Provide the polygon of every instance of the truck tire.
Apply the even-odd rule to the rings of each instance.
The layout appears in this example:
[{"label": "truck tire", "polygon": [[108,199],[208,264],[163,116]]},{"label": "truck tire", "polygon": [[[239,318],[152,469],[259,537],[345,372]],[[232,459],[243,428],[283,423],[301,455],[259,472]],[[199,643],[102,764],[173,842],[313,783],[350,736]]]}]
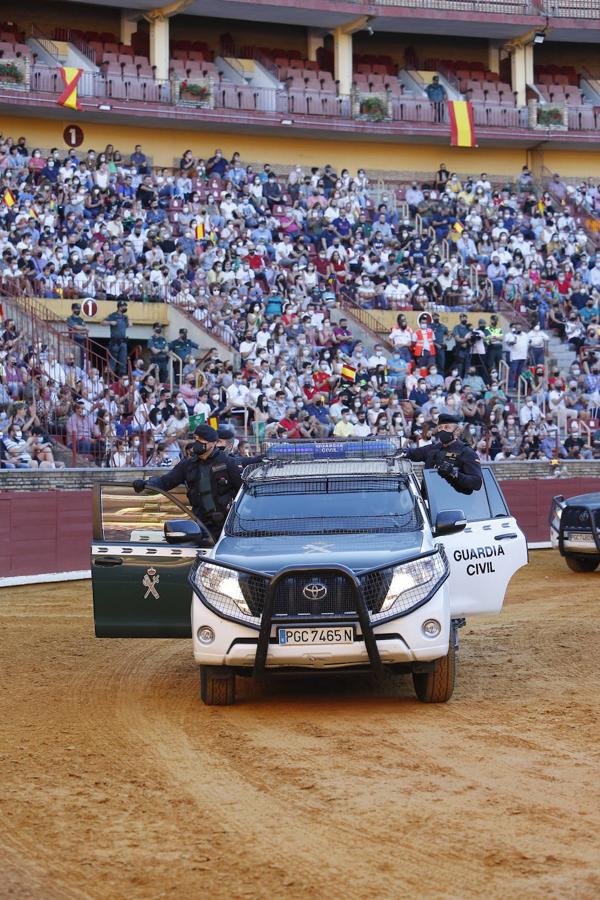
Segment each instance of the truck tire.
[{"label": "truck tire", "polygon": [[589,573],[595,571],[600,563],[600,557],[591,555],[589,556],[579,556],[572,554],[566,554],[565,559],[568,566],[572,571],[580,573]]},{"label": "truck tire", "polygon": [[454,643],[451,635],[448,655],[436,661],[436,666],[432,672],[422,673],[413,673],[413,680],[416,696],[423,703],[445,703],[452,697],[455,682],[456,658]]},{"label": "truck tire", "polygon": [[223,666],[200,666],[200,695],[202,702],[206,705],[216,706],[231,705],[235,702],[235,674],[233,669]]}]

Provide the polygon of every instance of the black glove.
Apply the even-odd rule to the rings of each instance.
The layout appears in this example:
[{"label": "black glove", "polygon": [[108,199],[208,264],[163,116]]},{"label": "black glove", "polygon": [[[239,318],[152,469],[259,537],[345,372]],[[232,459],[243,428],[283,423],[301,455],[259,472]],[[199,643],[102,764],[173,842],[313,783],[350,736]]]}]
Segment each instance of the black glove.
[{"label": "black glove", "polygon": [[437,470],[440,476],[446,480],[450,483],[457,478],[458,470],[454,467],[450,461],[447,459],[440,463]]},{"label": "black glove", "polygon": [[147,483],[145,479],[135,479],[133,482],[133,487],[135,492],[139,494],[144,492]]}]

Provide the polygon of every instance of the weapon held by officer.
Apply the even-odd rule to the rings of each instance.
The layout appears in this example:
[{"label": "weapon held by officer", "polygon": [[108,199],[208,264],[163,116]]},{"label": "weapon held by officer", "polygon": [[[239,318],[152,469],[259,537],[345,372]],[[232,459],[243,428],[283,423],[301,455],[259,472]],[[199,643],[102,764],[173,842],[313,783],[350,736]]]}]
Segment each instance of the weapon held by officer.
[{"label": "weapon held by officer", "polygon": [[401,452],[404,457],[416,462],[423,462],[426,469],[436,469],[439,475],[460,493],[469,494],[482,488],[481,466],[475,452],[464,442],[457,437],[461,422],[456,416],[443,412],[439,417],[434,443],[418,448],[412,448]]}]

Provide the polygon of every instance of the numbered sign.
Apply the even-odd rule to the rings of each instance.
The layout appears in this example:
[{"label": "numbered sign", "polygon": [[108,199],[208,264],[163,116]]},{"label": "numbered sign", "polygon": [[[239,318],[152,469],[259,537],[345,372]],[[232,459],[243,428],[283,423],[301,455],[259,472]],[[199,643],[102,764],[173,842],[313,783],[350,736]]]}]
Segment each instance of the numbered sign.
[{"label": "numbered sign", "polygon": [[98,305],[96,301],[92,299],[87,299],[82,302],[81,308],[83,313],[87,318],[91,318],[95,317],[98,311]]},{"label": "numbered sign", "polygon": [[63,138],[65,143],[71,148],[76,148],[82,145],[84,141],[84,133],[82,129],[79,125],[68,125],[63,132]]}]

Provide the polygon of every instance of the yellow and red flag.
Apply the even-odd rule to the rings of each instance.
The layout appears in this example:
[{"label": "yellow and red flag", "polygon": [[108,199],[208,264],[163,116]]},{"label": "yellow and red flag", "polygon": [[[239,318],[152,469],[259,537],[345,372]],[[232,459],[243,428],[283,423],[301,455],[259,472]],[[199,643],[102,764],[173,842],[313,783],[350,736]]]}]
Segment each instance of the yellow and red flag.
[{"label": "yellow and red flag", "polygon": [[472,105],[470,101],[448,101],[448,107],[450,120],[451,134],[451,146],[468,147],[476,147]]},{"label": "yellow and red flag", "polygon": [[57,103],[70,109],[77,110],[81,109],[78,99],[77,85],[82,75],[83,70],[75,67],[60,67],[59,71],[65,88],[63,92],[58,98]]},{"label": "yellow and red flag", "polygon": [[205,237],[205,228],[204,224],[197,224],[196,227],[196,240],[203,240]]},{"label": "yellow and red flag", "polygon": [[218,418],[215,416],[209,418],[208,423],[211,427],[217,430],[218,426]]},{"label": "yellow and red flag", "polygon": [[341,371],[341,377],[352,382],[356,381],[356,368],[353,367],[347,364],[343,364]]},{"label": "yellow and red flag", "polygon": [[15,205],[16,201],[15,197],[11,190],[7,189],[3,192],[2,201],[7,208],[10,208]]}]

